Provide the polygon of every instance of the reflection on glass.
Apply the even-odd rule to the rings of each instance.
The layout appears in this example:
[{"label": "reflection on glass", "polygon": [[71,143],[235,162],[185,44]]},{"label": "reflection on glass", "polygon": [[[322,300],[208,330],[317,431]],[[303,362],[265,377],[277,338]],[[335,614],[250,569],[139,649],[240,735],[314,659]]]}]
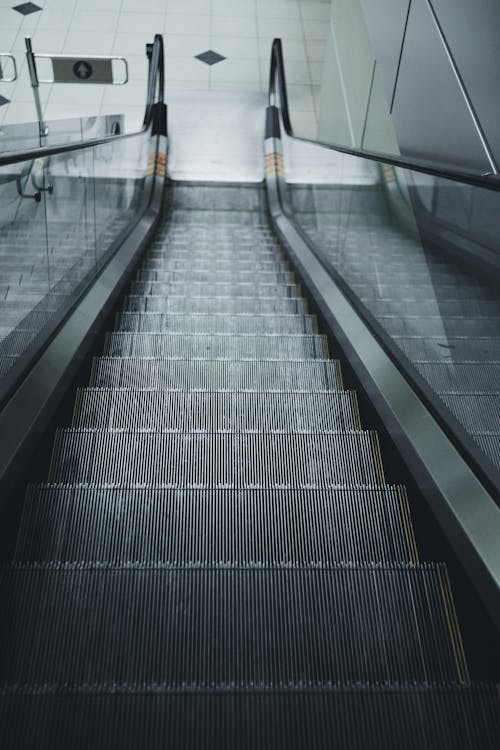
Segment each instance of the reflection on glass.
[{"label": "reflection on glass", "polygon": [[[482,452],[493,477],[500,468],[500,307],[499,290],[500,268],[500,193],[381,165],[348,156],[339,156],[337,173],[331,172],[330,184],[290,185],[292,203],[299,223],[388,339],[422,379],[432,398],[456,421],[469,444]],[[364,166],[364,175],[360,179],[360,165]]]},{"label": "reflection on glass", "polygon": [[42,139],[44,143],[40,144],[39,123],[24,123],[0,126],[0,154],[24,151],[37,148],[41,145],[45,147],[56,146],[77,142],[81,142],[95,138],[100,138],[123,131],[123,115],[105,115],[103,116],[61,119],[47,122],[47,135]]},{"label": "reflection on glass", "polygon": [[78,297],[80,291],[101,267],[111,246],[143,207],[142,203],[147,197],[143,188],[148,166],[149,132],[140,135],[33,161],[17,163],[0,168],[0,382],[20,366],[21,357],[32,349],[46,326],[52,324]]}]

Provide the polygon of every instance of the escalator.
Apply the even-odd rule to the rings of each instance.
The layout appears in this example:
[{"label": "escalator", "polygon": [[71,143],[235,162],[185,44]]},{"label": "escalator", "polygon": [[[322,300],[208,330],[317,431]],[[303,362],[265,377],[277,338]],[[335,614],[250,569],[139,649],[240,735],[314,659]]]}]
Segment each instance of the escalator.
[{"label": "escalator", "polygon": [[320,301],[310,295],[314,280],[303,273],[299,246],[288,247],[299,230],[273,208],[273,190],[283,190],[276,130],[268,127],[268,193],[262,185],[173,183],[162,197],[161,220],[143,243],[145,250],[130,257],[130,269],[110,324],[90,368],[89,381],[76,392],[70,425],[57,427],[46,479],[28,487],[11,559],[0,571],[0,746],[7,748],[278,748],[495,748],[500,730],[498,687],[472,681],[446,563],[441,558],[421,559],[412,521],[413,505],[405,486],[388,482],[377,432],[366,428],[356,392],[343,386],[344,363]]}]

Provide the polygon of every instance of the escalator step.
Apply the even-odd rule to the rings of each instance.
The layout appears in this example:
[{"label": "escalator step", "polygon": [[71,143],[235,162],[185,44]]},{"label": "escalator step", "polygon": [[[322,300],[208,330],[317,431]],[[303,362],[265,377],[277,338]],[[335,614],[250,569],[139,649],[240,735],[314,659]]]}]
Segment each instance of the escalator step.
[{"label": "escalator step", "polygon": [[[478,318],[487,317],[496,318],[500,317],[500,305],[497,301],[491,300],[471,299],[443,300],[433,297],[408,300],[397,297],[390,298],[384,297],[384,299],[374,299],[369,302],[370,310],[378,316],[393,314],[398,314],[404,316],[422,313],[428,314],[430,310],[434,310],[445,318],[452,316],[462,316]],[[476,320],[476,325],[480,324]]]},{"label": "escalator step", "polygon": [[122,312],[117,317],[114,331],[141,332],[152,332],[201,333],[205,334],[220,333],[248,333],[252,334],[265,333],[300,333],[311,334],[316,333],[316,324],[314,316],[293,314],[284,315],[239,313],[233,314],[209,314],[197,313],[183,314],[144,312]]},{"label": "escalator step", "polygon": [[196,263],[194,267],[182,270],[154,269],[140,269],[137,273],[137,281],[148,282],[156,282],[164,284],[174,283],[179,284],[181,283],[190,287],[193,284],[242,283],[253,284],[258,280],[259,284],[294,284],[293,274],[283,270],[260,270],[257,275],[254,270],[244,271],[226,266],[226,269],[215,269],[199,270]]},{"label": "escalator step", "polygon": [[475,392],[467,394],[453,392],[449,393],[441,393],[440,397],[451,411],[466,429],[469,433],[488,433],[497,434],[500,438],[499,429],[500,401],[500,393],[483,393]]},{"label": "escalator step", "polygon": [[313,490],[282,489],[278,490],[233,490],[219,489],[197,490],[132,487],[116,489],[102,487],[88,488],[63,485],[43,485],[31,488],[26,500],[22,524],[16,548],[15,561],[79,561],[123,563],[128,561],[185,564],[214,565],[220,562],[239,564],[283,565],[330,564],[340,562],[418,562],[405,488]]},{"label": "escalator step", "polygon": [[350,284],[351,288],[362,301],[367,303],[372,299],[393,299],[397,288],[398,297],[407,300],[420,300],[428,297],[433,300],[448,301],[466,300],[472,302],[483,300],[498,303],[498,296],[492,288],[476,286],[472,283],[459,285],[450,284],[430,285],[428,291],[422,286],[410,283],[400,284],[396,286],[389,284],[382,278],[380,282],[363,284],[357,283]]},{"label": "escalator step", "polygon": [[[120,692],[116,690],[97,694],[89,692],[78,695],[70,693],[6,694],[0,702],[0,743],[3,747],[23,750],[61,748],[107,750],[114,748],[126,750],[178,748],[184,750],[220,750],[225,747],[243,750],[274,750],[285,747],[291,750],[329,750],[336,748],[357,750],[497,750],[500,725],[497,688],[493,686],[467,687],[463,686],[392,685],[383,687],[333,687],[320,692],[308,689],[284,691],[218,692],[200,693],[190,689],[175,694],[159,686]],[[22,722],[12,719],[22,715]]]},{"label": "escalator step", "polygon": [[131,295],[125,298],[124,307],[130,311],[145,312],[167,312],[201,314],[274,314],[279,315],[295,313],[302,314],[306,312],[306,303],[304,299],[299,297],[234,297],[227,297],[220,298],[212,296],[198,297],[189,297],[170,295],[168,297],[155,295],[145,296]]},{"label": "escalator step", "polygon": [[441,565],[396,565],[271,567],[247,566],[180,567],[126,564],[120,567],[82,564],[11,566],[0,571],[0,593],[4,608],[0,628],[0,683],[60,688],[82,685],[129,686],[148,683],[175,688],[299,688],[364,683],[458,681],[468,680],[446,572]]},{"label": "escalator step", "polygon": [[[225,258],[223,261],[216,261],[211,257],[203,260],[197,259],[196,264],[196,269],[200,271],[212,270],[213,271],[217,270],[226,271],[229,265],[231,269],[252,272],[256,275],[264,271],[287,271],[288,268],[285,261],[276,254],[274,258],[264,259],[260,260],[255,258],[244,258],[234,255],[229,264]],[[149,252],[142,264],[143,269],[160,270],[174,270],[185,271],[186,267],[186,259],[171,258],[170,251],[162,254]]]},{"label": "escalator step", "polygon": [[157,390],[138,390],[80,389],[77,394],[72,427],[97,427],[101,429],[146,429],[175,430],[186,432],[202,430],[207,432],[228,431],[320,431],[360,430],[360,420],[355,391],[333,392],[292,393],[248,392],[188,392]]},{"label": "escalator step", "polygon": [[184,268],[188,265],[206,264],[223,265],[227,268],[233,261],[246,263],[259,262],[263,263],[281,261],[283,256],[278,253],[275,246],[270,245],[259,247],[240,246],[239,248],[231,247],[223,250],[220,246],[216,249],[211,245],[195,247],[191,244],[183,247],[175,244],[162,244],[158,246],[153,246],[147,257],[165,259],[169,262],[179,262],[183,264]]},{"label": "escalator step", "polygon": [[125,485],[130,484],[156,484],[178,487],[200,487],[371,486],[385,484],[377,435],[370,432],[233,433],[175,432],[83,430],[69,429],[57,431],[49,476],[49,482]]},{"label": "escalator step", "polygon": [[104,347],[104,354],[109,356],[162,357],[222,359],[291,359],[320,359],[329,357],[326,337],[318,335],[288,334],[224,334],[217,335],[160,333],[135,333],[117,332],[107,334]]},{"label": "escalator step", "polygon": [[339,390],[343,388],[340,366],[337,360],[264,360],[184,360],[180,359],[103,357],[94,359],[90,384],[95,387],[129,387],[142,388],[149,387],[188,390],[196,389],[211,390],[223,389],[236,390],[282,390],[297,391],[320,390]]},{"label": "escalator step", "polygon": [[500,383],[500,361],[496,363],[492,362],[470,361],[464,363],[456,362],[445,363],[437,361],[420,361],[416,360],[413,364],[420,373],[437,393],[449,391],[466,393],[472,391],[481,391],[486,392],[491,391],[491,383]]},{"label": "escalator step", "polygon": [[444,335],[438,336],[392,336],[393,340],[403,351],[410,360],[435,360],[448,361],[452,363],[483,360],[490,363],[500,361],[500,338],[482,337],[471,338],[457,336],[453,337]]},{"label": "escalator step", "polygon": [[495,434],[481,433],[483,434],[472,434],[473,439],[479,446],[496,468],[500,470],[500,436],[497,431]]},{"label": "escalator step", "polygon": [[416,333],[425,337],[437,335],[443,330],[447,337],[460,337],[469,338],[474,337],[480,332],[482,337],[500,336],[500,317],[484,317],[479,318],[460,316],[450,316],[444,317],[440,314],[432,316],[425,314],[405,315],[400,311],[392,316],[384,315],[379,315],[378,320],[390,337]]},{"label": "escalator step", "polygon": [[134,281],[131,286],[132,294],[147,295],[182,295],[187,293],[191,296],[244,297],[294,297],[300,293],[297,286],[292,283],[261,283],[255,280],[250,282],[194,282],[188,284],[184,282],[172,282]]}]

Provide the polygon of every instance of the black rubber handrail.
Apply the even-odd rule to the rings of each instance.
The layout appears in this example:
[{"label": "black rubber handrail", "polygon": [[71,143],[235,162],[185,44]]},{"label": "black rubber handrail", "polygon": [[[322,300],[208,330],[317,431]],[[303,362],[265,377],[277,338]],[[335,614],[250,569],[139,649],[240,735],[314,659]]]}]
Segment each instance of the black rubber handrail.
[{"label": "black rubber handrail", "polygon": [[500,177],[492,173],[480,175],[464,171],[435,166],[427,162],[416,160],[409,160],[376,152],[360,149],[351,148],[341,145],[328,143],[295,135],[290,118],[285,71],[281,39],[275,38],[272,44],[270,66],[268,101],[270,106],[278,106],[278,100],[284,129],[289,137],[360,158],[369,160],[435,176],[441,178],[472,185],[495,191],[500,191]]},{"label": "black rubber handrail", "polygon": [[[140,136],[147,132],[153,121],[155,114],[155,105],[164,103],[164,52],[163,39],[160,34],[155,34],[153,45],[149,45],[148,53],[150,59],[147,89],[147,98],[144,118],[141,130],[132,133],[112,135],[101,138],[92,139],[82,142],[63,145],[37,148],[22,152],[10,153],[4,156],[0,156],[0,167],[25,161],[30,161],[40,158],[82,150],[117,141]],[[158,86],[158,99],[155,95]]]}]

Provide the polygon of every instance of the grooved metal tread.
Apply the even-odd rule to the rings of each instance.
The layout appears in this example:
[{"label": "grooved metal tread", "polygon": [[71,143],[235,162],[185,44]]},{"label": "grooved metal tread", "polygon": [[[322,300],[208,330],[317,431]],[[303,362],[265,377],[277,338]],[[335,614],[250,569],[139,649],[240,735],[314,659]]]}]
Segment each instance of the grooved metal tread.
[{"label": "grooved metal tread", "polygon": [[214,392],[123,389],[117,390],[88,388],[77,391],[72,427],[95,427],[109,429],[153,429],[189,431],[202,430],[211,432],[222,431],[326,431],[359,430],[361,426],[355,393],[351,391],[304,392],[300,393],[248,391],[244,392]]},{"label": "grooved metal tread", "polygon": [[444,362],[437,360],[415,360],[413,364],[436,392],[440,393],[453,391],[466,393],[473,391],[479,391],[490,392],[492,383],[500,383],[500,361],[476,361],[470,360],[462,362]]},{"label": "grooved metal tread", "polygon": [[295,283],[268,283],[255,281],[248,282],[195,282],[191,283],[179,282],[135,281],[131,284],[132,294],[153,295],[161,295],[165,296],[173,294],[183,295],[188,291],[191,296],[212,296],[245,297],[249,296],[258,297],[293,297],[301,293]]},{"label": "grooved metal tread", "polygon": [[[246,271],[255,273],[260,273],[264,271],[288,271],[289,269],[285,260],[276,255],[274,258],[260,259],[253,257],[243,258],[233,254],[230,263],[231,270]],[[171,256],[170,252],[162,253],[158,253],[150,252],[141,265],[142,269],[177,270],[185,270],[186,266],[186,258],[180,259]],[[215,270],[227,271],[228,265],[227,259],[219,259],[212,257],[197,258],[196,263],[196,269],[200,271]]]},{"label": "grooved metal tread", "polygon": [[131,311],[146,312],[168,312],[180,314],[190,313],[197,314],[276,314],[305,313],[307,309],[306,301],[300,297],[233,297],[199,296],[195,297],[170,295],[166,297],[162,295],[129,295],[125,300],[124,309]]},{"label": "grooved metal tread", "polygon": [[[137,280],[145,282],[156,282],[164,284],[171,283],[181,283],[191,286],[191,284],[242,283],[255,284],[256,274],[253,269],[246,271],[240,269],[224,270],[219,269],[199,270],[195,265],[192,269],[182,270],[154,269],[139,269],[137,273]],[[259,284],[291,284],[295,283],[291,272],[284,270],[279,271],[271,270],[260,270],[258,274]]]},{"label": "grooved metal tread", "polygon": [[444,362],[459,363],[471,360],[500,361],[500,337],[478,336],[474,339],[458,336],[447,336],[445,332],[441,335],[396,335],[392,337],[395,342],[405,353],[411,361],[415,359],[420,360],[440,359]]},{"label": "grooved metal tread", "polygon": [[468,681],[446,571],[442,565],[393,565],[275,567],[218,565],[210,567],[130,564],[110,567],[98,564],[46,564],[9,566],[0,570],[0,593],[4,612],[0,624],[0,681],[5,685],[40,685],[58,687],[83,684],[157,683],[174,688],[250,687],[273,688],[327,687],[336,684],[403,682]]},{"label": "grooved metal tread", "polygon": [[418,562],[406,493],[403,487],[351,489],[224,489],[171,489],[141,486],[117,488],[62,485],[38,485],[29,489],[15,553],[15,561],[95,561],[115,562],[137,561],[212,564],[223,562],[238,564],[330,564],[338,562]]},{"label": "grooved metal tread", "polygon": [[149,387],[188,390],[196,389],[211,390],[221,389],[232,390],[286,390],[293,391],[318,390],[339,390],[343,388],[340,366],[337,360],[318,359],[314,360],[229,360],[193,359],[150,357],[101,357],[94,359],[90,384],[95,387]]},{"label": "grooved metal tread", "polygon": [[434,278],[427,288],[423,285],[412,284],[408,283],[388,284],[382,277],[376,285],[361,284],[353,282],[350,286],[362,302],[368,303],[373,299],[377,300],[389,298],[393,298],[395,287],[405,301],[430,298],[435,301],[439,298],[439,302],[446,301],[454,302],[458,300],[474,301],[481,300],[498,303],[498,294],[493,290],[486,287],[475,286],[471,283],[462,285],[448,284],[434,284]]},{"label": "grooved metal tread", "polygon": [[[94,692],[13,691],[5,692],[0,701],[0,744],[5,748],[50,750],[61,747],[77,750],[108,750],[112,747],[128,750],[178,748],[184,750],[220,750],[225,747],[243,750],[305,750],[331,750],[354,750],[497,750],[500,727],[498,689],[494,686],[432,685],[334,686],[320,690],[309,689],[273,691],[255,689],[242,692],[185,690],[171,692],[163,685],[110,686]],[[24,721],[12,722],[12,715],[21,715]]]},{"label": "grooved metal tread", "polygon": [[315,317],[310,315],[291,314],[213,313],[193,313],[133,312],[123,311],[117,315],[115,331],[160,333],[164,332],[183,333],[201,333],[205,334],[222,333],[246,334],[273,333],[298,333],[311,334],[316,333],[316,324]]},{"label": "grooved metal tread", "polygon": [[320,335],[294,334],[272,334],[268,333],[250,334],[231,334],[141,333],[113,332],[106,335],[104,353],[109,356],[170,357],[219,359],[308,359],[323,359],[328,357],[327,337]]},{"label": "grooved metal tread", "polygon": [[433,315],[423,314],[403,315],[401,311],[396,312],[392,315],[385,314],[376,316],[378,320],[391,337],[416,333],[421,336],[431,337],[439,335],[439,331],[443,330],[447,338],[459,337],[462,339],[477,336],[480,331],[481,338],[500,336],[500,317],[489,317],[483,316],[479,318],[471,316],[444,316],[440,314]]},{"label": "grooved metal tread", "polygon": [[377,435],[373,432],[298,432],[294,433],[266,432],[190,432],[131,430],[66,429],[57,431],[49,476],[51,482],[74,482],[108,484],[162,484],[179,487],[197,486],[276,487],[294,484],[298,486],[377,486],[385,483]]}]

